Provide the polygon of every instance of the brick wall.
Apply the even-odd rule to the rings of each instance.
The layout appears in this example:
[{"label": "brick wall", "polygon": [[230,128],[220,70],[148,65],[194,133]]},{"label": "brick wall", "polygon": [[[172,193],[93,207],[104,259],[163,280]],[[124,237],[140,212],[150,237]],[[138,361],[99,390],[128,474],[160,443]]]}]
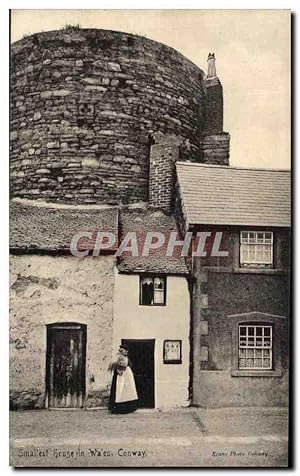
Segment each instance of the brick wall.
[{"label": "brick wall", "polygon": [[150,155],[149,191],[149,205],[155,207],[160,208],[170,213],[174,190],[175,174],[175,163],[179,158],[179,144],[178,139],[174,136],[158,136],[156,143],[151,146]]}]

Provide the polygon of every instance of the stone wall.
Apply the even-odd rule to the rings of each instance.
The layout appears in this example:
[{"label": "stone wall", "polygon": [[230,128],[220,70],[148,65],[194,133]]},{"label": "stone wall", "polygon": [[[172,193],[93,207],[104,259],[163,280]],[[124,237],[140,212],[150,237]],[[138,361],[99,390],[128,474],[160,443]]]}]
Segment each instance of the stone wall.
[{"label": "stone wall", "polygon": [[226,132],[223,131],[223,88],[219,79],[216,75],[215,77],[206,78],[205,85],[206,83],[205,121],[203,131],[202,148],[203,162],[211,164],[222,165],[229,165],[230,149],[230,135]]},{"label": "stone wall", "polygon": [[204,127],[204,134],[218,134],[223,132],[223,90],[222,85],[218,77],[206,78],[207,101],[206,102],[206,119]]},{"label": "stone wall", "polygon": [[[216,227],[202,226],[193,231],[211,232],[213,240],[215,231],[223,231],[221,250],[229,251],[228,257],[217,257],[195,258],[192,265],[194,279],[192,312],[193,332],[193,404],[206,407],[239,406],[266,406],[287,405],[288,397],[288,350],[289,304],[290,300],[289,287],[289,229],[267,229],[274,232],[273,269],[246,269],[239,266],[239,227]],[[233,375],[237,343],[233,341],[233,331],[237,329],[240,320],[254,321],[253,313],[262,313],[261,322],[267,319],[273,319],[276,342],[273,356],[281,359],[281,372],[264,377]],[[208,240],[207,251],[211,250],[212,241]],[[278,370],[279,365],[274,366],[274,370]],[[269,316],[282,316],[276,319]]]},{"label": "stone wall", "polygon": [[[219,271],[207,268],[202,270],[198,269],[197,276],[201,290],[198,297],[197,311],[199,330],[197,345],[198,353],[194,364],[197,368],[196,377],[194,384],[193,400],[195,404],[206,407],[239,406],[279,406],[288,404],[288,349],[286,344],[288,340],[289,298],[289,279],[286,273],[274,275],[270,274],[257,274]],[[238,317],[234,318],[231,316],[242,315],[241,319],[251,321],[251,314],[255,312],[271,315],[282,316],[280,325],[275,321],[274,328],[273,360],[280,358],[280,372],[273,376],[236,376],[232,375],[234,354],[238,352],[233,339],[233,327],[238,325]],[[245,319],[248,312],[249,318]]]},{"label": "stone wall", "polygon": [[26,256],[11,256],[10,317],[10,400],[12,408],[41,408],[45,407],[46,331],[47,324],[61,322],[75,322],[87,325],[86,382],[86,406],[100,406],[107,400],[107,368],[112,355],[112,338],[114,275],[114,258],[107,256],[99,258],[52,257],[48,256],[28,255]]},{"label": "stone wall", "polygon": [[224,131],[223,133],[210,135],[204,137],[202,142],[203,160],[205,163],[219,165],[229,165],[230,149],[230,135]]},{"label": "stone wall", "polygon": [[83,203],[106,203],[113,204],[148,200],[149,148],[149,137],[152,132],[174,133],[185,141],[182,160],[202,160],[199,146],[205,111],[204,103],[206,97],[202,71],[174,49],[145,38],[118,32],[75,28],[66,30],[38,33],[25,38],[11,45],[11,183],[12,195],[27,198],[42,198],[46,200]]}]

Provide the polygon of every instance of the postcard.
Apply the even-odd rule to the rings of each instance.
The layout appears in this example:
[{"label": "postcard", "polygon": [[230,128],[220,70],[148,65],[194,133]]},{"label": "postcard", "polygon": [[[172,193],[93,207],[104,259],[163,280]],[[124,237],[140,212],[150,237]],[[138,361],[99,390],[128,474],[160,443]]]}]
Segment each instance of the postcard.
[{"label": "postcard", "polygon": [[289,467],[290,338],[290,246],[291,212],[290,89],[291,11],[283,10],[11,10],[10,88],[10,464],[15,467]]}]

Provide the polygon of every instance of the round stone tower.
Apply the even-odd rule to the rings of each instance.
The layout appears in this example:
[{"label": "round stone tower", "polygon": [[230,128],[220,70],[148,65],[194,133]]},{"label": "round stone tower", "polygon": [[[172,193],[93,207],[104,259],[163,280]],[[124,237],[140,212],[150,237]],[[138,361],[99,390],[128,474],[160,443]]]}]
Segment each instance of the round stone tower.
[{"label": "round stone tower", "polygon": [[113,31],[75,28],[34,34],[13,44],[11,52],[11,186],[13,197],[40,198],[51,201],[116,204],[148,200],[149,150],[151,133],[158,131],[175,134],[185,141],[190,159],[199,160],[200,154],[199,146],[204,113],[205,91],[202,71],[175,50],[154,41],[141,37]]},{"label": "round stone tower", "polygon": [[11,188],[12,197],[37,198],[54,202],[124,204],[148,200],[149,152],[152,134],[159,131],[165,134],[174,134],[182,139],[183,143],[181,160],[201,160],[201,138],[205,112],[206,88],[203,71],[172,48],[142,37],[114,31],[73,28],[34,34],[13,44],[11,51]]}]

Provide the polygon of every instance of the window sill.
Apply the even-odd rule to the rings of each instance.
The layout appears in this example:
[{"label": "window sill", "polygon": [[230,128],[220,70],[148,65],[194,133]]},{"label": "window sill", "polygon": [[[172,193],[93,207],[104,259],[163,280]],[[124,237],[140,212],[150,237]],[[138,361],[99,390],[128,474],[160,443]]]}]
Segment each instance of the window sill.
[{"label": "window sill", "polygon": [[282,375],[282,370],[233,370],[231,372],[231,376],[234,377],[281,377]]},{"label": "window sill", "polygon": [[170,365],[168,364],[177,365],[182,364],[182,361],[180,360],[169,360],[171,361],[166,361],[162,362],[165,364],[163,365]]},{"label": "window sill", "polygon": [[202,268],[208,270],[208,272],[224,273],[245,274],[255,274],[278,275],[287,275],[290,271],[286,268],[254,268],[232,267],[227,267],[219,266],[221,267],[211,266],[206,266]]},{"label": "window sill", "polygon": [[285,269],[277,268],[278,269],[272,268],[246,268],[241,267],[239,268],[235,268],[234,267],[233,272],[239,274],[265,274],[270,275],[287,274],[289,270]]}]

